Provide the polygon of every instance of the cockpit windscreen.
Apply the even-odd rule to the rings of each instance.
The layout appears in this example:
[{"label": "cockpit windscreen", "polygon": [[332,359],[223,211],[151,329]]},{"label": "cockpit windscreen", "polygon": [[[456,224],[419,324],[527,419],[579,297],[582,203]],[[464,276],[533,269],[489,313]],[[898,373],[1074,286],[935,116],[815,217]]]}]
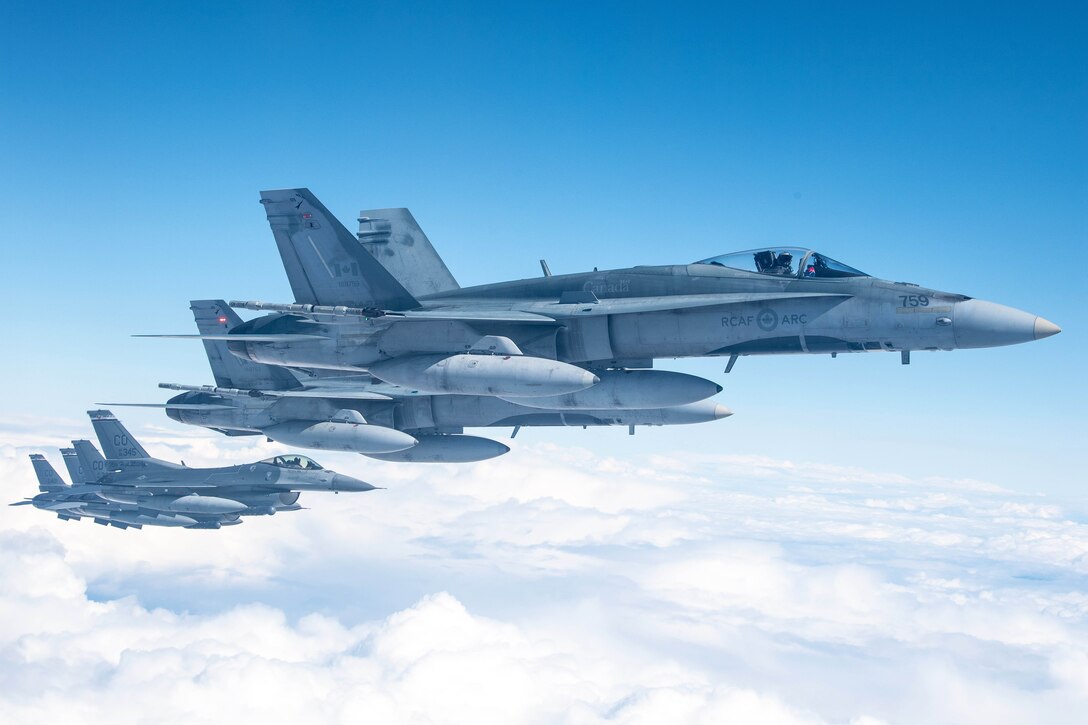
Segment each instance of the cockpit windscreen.
[{"label": "cockpit windscreen", "polygon": [[767,275],[798,278],[836,278],[869,276],[862,272],[814,251],[801,248],[784,247],[745,251],[722,255],[698,261],[696,264],[714,265]]},{"label": "cockpit windscreen", "polygon": [[300,470],[323,470],[321,466],[310,458],[299,455],[285,455],[263,460],[261,463],[273,465],[279,467]]}]

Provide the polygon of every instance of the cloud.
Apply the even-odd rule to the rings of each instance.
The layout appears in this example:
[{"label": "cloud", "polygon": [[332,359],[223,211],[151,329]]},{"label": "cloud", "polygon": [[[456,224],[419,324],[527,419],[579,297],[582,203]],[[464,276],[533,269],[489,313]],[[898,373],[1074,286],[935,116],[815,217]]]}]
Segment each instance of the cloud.
[{"label": "cloud", "polygon": [[[449,593],[437,593],[376,623],[350,627],[322,615],[308,615],[291,624],[280,610],[261,605],[239,606],[208,617],[144,608],[132,597],[103,603],[88,600],[53,536],[40,531],[0,537],[5,581],[10,584],[0,597],[5,622],[17,624],[5,630],[0,713],[6,722],[67,722],[103,720],[114,722],[246,721],[403,722],[650,722],[659,714],[685,713],[710,723],[722,715],[791,723],[812,722],[769,695],[710,687],[699,675],[644,657],[613,660],[616,651],[551,637],[522,627],[473,615]],[[40,574],[60,575],[64,586],[52,591],[43,590]]]},{"label": "cloud", "polygon": [[[417,722],[975,722],[1072,721],[1088,702],[1088,597],[1084,590],[1088,528],[1058,502],[973,481],[944,480],[739,456],[654,455],[631,461],[547,445],[523,445],[501,459],[471,466],[405,466],[330,454],[321,461],[389,488],[358,495],[303,494],[306,511],[258,519],[218,532],[151,530],[120,532],[82,522],[65,524],[27,506],[0,511],[0,680],[0,715],[5,721],[162,719]],[[163,433],[141,437],[153,452],[196,465],[261,458],[281,448],[259,441]],[[13,494],[30,495],[34,485],[23,447],[0,446],[0,476]]]}]

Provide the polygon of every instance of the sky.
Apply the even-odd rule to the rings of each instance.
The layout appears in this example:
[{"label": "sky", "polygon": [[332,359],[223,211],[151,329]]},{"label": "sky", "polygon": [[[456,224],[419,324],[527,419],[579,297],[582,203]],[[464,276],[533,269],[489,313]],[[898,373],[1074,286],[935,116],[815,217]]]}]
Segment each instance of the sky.
[{"label": "sky", "polygon": [[[351,229],[359,209],[407,205],[463,286],[536,276],[543,257],[555,273],[677,262],[770,244],[809,246],[871,274],[1004,303],[1054,320],[1062,335],[1018,347],[914,355],[909,367],[890,354],[745,358],[726,376],[721,360],[660,360],[658,366],[715,379],[734,417],[706,425],[642,430],[523,430],[507,457],[462,467],[391,466],[348,455],[336,467],[388,489],[360,496],[313,497],[313,509],[218,532],[125,532],[63,523],[27,508],[3,509],[0,683],[57,682],[43,695],[0,696],[0,712],[31,722],[132,697],[128,720],[159,695],[182,717],[259,706],[230,699],[231,685],[266,694],[282,683],[334,721],[371,707],[385,721],[467,712],[487,721],[657,722],[663,717],[811,722],[1022,721],[1024,712],[1068,717],[1088,683],[1083,561],[1085,547],[1083,254],[1088,228],[1088,16],[1082,4],[559,3],[22,3],[6,8],[0,62],[0,237],[6,341],[1,359],[0,459],[11,500],[34,492],[26,456],[89,434],[83,412],[101,402],[163,402],[157,382],[211,383],[202,348],[187,341],[132,339],[134,333],[191,333],[190,298],[289,300],[290,292],[258,199],[258,190],[306,185]],[[114,410],[168,458],[243,461],[278,448],[185,428],[153,410]],[[174,673],[178,683],[147,688],[153,673]],[[458,700],[488,681],[486,702]]]}]

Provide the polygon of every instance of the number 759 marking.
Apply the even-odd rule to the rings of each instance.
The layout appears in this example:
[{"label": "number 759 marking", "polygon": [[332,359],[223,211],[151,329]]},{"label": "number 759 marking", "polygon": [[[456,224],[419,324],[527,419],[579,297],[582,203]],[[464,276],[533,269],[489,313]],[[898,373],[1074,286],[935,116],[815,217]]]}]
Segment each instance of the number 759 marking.
[{"label": "number 759 marking", "polygon": [[925,295],[907,295],[903,296],[899,296],[901,303],[901,307],[925,307],[929,305],[929,298]]}]

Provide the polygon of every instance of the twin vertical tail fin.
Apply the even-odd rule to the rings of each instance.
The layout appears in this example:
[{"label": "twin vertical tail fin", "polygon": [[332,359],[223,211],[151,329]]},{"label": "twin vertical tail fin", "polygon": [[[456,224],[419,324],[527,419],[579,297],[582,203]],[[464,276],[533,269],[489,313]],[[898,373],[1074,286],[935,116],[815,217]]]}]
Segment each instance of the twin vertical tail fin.
[{"label": "twin vertical tail fin", "polygon": [[459,285],[409,210],[405,208],[362,210],[359,215],[359,243],[415,298],[459,289]]},{"label": "twin vertical tail fin", "polygon": [[261,199],[296,300],[300,303],[405,310],[417,308],[419,304],[410,292],[384,267],[363,246],[321,203],[308,189],[262,190]]},{"label": "twin vertical tail fin", "polygon": [[109,410],[88,411],[94,429],[107,460],[125,460],[150,458],[151,457]]},{"label": "twin vertical tail fin", "polygon": [[54,492],[63,490],[68,488],[68,484],[64,481],[42,454],[31,454],[30,458],[39,483],[39,488],[41,492]]},{"label": "twin vertical tail fin", "polygon": [[[286,390],[300,387],[298,380],[284,368],[258,363],[238,357],[230,352],[226,341],[205,339],[203,343],[217,387],[269,390]],[[225,334],[243,321],[223,300],[192,300],[190,304],[199,333],[203,335]]]}]

